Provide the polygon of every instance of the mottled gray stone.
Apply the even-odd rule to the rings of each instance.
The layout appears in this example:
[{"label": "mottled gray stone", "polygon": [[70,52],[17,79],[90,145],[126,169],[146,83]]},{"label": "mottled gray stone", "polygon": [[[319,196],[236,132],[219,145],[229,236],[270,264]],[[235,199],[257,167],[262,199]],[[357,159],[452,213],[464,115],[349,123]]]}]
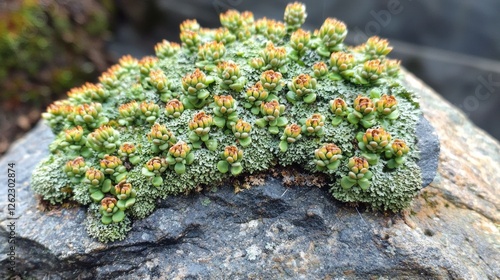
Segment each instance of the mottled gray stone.
[{"label": "mottled gray stone", "polygon": [[[408,74],[407,83],[422,94],[422,108],[426,117],[435,128],[441,143],[441,150],[436,179],[415,198],[410,209],[397,214],[367,211],[363,206],[355,207],[333,200],[325,188],[285,187],[281,180],[268,177],[263,186],[256,186],[235,195],[232,187],[224,187],[186,196],[172,197],[158,202],[158,209],[146,219],[134,221],[132,230],[124,241],[106,244],[102,244],[88,237],[84,228],[85,210],[80,208],[43,212],[37,209],[37,202],[29,187],[30,172],[47,153],[47,145],[53,137],[45,126],[39,125],[25,138],[17,143],[0,162],[3,169],[8,162],[15,161],[18,181],[16,211],[20,218],[16,220],[16,268],[18,273],[38,279],[332,279],[336,278],[349,279],[389,278],[406,279],[496,279],[500,276],[498,190],[500,183],[500,145],[472,125],[466,118],[412,76]],[[0,195],[2,210],[0,232],[0,275],[5,277],[8,264],[6,194],[6,188],[1,188]],[[0,182],[6,182],[6,172],[1,172]]]}]

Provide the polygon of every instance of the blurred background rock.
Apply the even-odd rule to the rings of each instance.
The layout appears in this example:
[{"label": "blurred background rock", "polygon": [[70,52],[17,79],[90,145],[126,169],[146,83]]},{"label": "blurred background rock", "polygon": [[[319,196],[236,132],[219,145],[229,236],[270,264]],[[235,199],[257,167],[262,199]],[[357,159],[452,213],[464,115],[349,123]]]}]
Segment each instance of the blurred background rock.
[{"label": "blurred background rock", "polygon": [[[5,123],[2,116],[1,130],[27,128],[37,117],[49,100],[60,96],[70,87],[81,84],[85,80],[96,82],[96,76],[104,68],[124,54],[131,54],[137,57],[154,54],[153,46],[163,39],[178,42],[179,24],[185,19],[196,18],[203,27],[216,27],[220,26],[218,14],[228,9],[251,10],[256,18],[264,17],[282,19],[285,6],[292,1],[236,0],[120,0],[98,1],[86,0],[10,1],[0,0],[0,38],[8,34],[17,38],[24,38],[17,45],[7,44],[0,39],[0,90],[2,98],[2,107],[19,112],[16,120]],[[389,39],[394,48],[390,56],[403,60],[402,64],[467,114],[475,123],[500,140],[500,95],[500,16],[500,2],[496,0],[471,1],[395,0],[373,1],[303,0],[307,7],[308,16],[304,28],[314,30],[328,17],[335,17],[345,22],[349,28],[348,43],[358,45],[374,34]],[[9,31],[18,21],[6,21],[13,12],[35,28],[20,28],[21,33]],[[11,2],[17,3],[18,7],[30,6],[32,10],[24,8],[23,12],[10,8]],[[19,110],[27,104],[38,110],[25,111]],[[7,72],[8,78],[4,78],[2,70]],[[29,11],[34,11],[32,16],[28,18]],[[10,67],[5,68],[4,59]]]}]

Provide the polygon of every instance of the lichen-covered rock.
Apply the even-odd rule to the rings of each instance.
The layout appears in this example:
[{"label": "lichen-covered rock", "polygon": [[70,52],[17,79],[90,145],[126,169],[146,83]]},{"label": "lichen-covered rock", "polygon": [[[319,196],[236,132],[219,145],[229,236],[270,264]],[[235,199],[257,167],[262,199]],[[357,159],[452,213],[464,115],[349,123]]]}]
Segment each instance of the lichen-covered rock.
[{"label": "lichen-covered rock", "polygon": [[[417,162],[419,155],[416,133],[417,124],[421,118],[417,94],[405,88],[398,73],[398,64],[385,57],[392,49],[387,41],[374,36],[361,46],[348,47],[343,42],[347,32],[346,24],[336,19],[328,18],[317,32],[312,33],[299,29],[307,16],[303,3],[289,4],[285,12],[285,23],[273,20],[254,20],[252,13],[232,10],[220,15],[222,28],[213,30],[200,27],[196,20],[188,20],[180,25],[182,46],[164,40],[155,47],[157,57],[146,57],[139,60],[127,55],[100,76],[98,84],[87,84],[69,91],[68,99],[52,104],[43,116],[57,136],[51,145],[51,155],[34,170],[32,185],[34,191],[53,204],[72,200],[88,206],[88,232],[102,242],[125,238],[129,223],[153,212],[156,199],[193,191],[205,186],[213,186],[232,176],[250,174],[279,166],[299,165],[307,172],[326,176],[332,197],[345,202],[364,203],[374,209],[398,211],[408,206],[421,187],[422,174]],[[135,192],[134,203],[124,207],[118,207],[119,198],[113,190],[125,180]],[[371,165],[365,167],[353,163],[353,159]],[[405,148],[396,148],[398,143],[404,143]],[[370,137],[356,137],[364,133]],[[84,164],[76,169],[75,163]],[[50,181],[58,181],[51,187]]]}]

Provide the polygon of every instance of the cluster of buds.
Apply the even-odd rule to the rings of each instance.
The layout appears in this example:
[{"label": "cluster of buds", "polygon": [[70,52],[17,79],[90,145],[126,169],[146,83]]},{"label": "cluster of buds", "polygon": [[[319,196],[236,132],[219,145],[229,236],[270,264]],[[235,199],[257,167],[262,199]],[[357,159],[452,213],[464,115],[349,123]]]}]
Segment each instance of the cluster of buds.
[{"label": "cluster of buds", "polygon": [[342,159],[342,152],[340,148],[336,145],[332,143],[323,144],[323,145],[314,151],[314,158],[315,156],[314,162],[316,166],[317,170],[321,171],[330,170],[332,171],[337,169],[340,164],[340,159]]},{"label": "cluster of buds", "polygon": [[386,158],[390,159],[387,163],[387,167],[392,168],[390,169],[396,168],[403,164],[405,155],[409,153],[409,148],[403,140],[399,139],[395,139],[392,144],[388,146],[385,152],[385,154]]},{"label": "cluster of buds", "polygon": [[293,32],[290,38],[290,46],[291,46],[293,50],[290,54],[289,56],[292,60],[296,61],[300,60],[298,59],[303,56],[309,47],[309,43],[311,38],[311,33],[302,29],[298,29],[297,31]]},{"label": "cluster of buds", "polygon": [[65,152],[67,152],[71,154],[80,154],[85,147],[86,142],[86,138],[84,136],[84,132],[82,127],[81,126],[78,126],[71,128],[64,131],[64,139],[60,139],[62,140],[58,143],[58,146],[62,148]]},{"label": "cluster of buds", "polygon": [[156,153],[166,150],[177,142],[176,138],[174,135],[166,126],[156,123],[151,127],[151,131],[147,134],[148,140],[152,142],[153,144],[153,152]]},{"label": "cluster of buds", "polygon": [[315,101],[317,96],[315,92],[316,87],[317,83],[316,79],[307,74],[301,74],[298,76],[294,77],[288,85],[289,92],[287,93],[286,97],[289,102],[293,104],[302,99],[305,103],[311,103]]},{"label": "cluster of buds", "polygon": [[125,89],[126,96],[133,100],[137,100],[141,101],[145,99],[144,89],[141,84],[142,83],[137,82],[137,83],[132,84],[132,86],[128,88]]},{"label": "cluster of buds", "polygon": [[268,20],[267,23],[266,33],[265,34],[267,38],[268,39],[273,42],[276,43],[280,42],[285,36],[287,33],[285,25],[283,22],[272,20]]},{"label": "cluster of buds", "polygon": [[385,69],[385,73],[388,77],[392,77],[394,78],[399,76],[400,66],[401,61],[399,60],[389,59],[385,59],[384,62]]},{"label": "cluster of buds", "polygon": [[230,129],[235,123],[238,119],[237,113],[236,111],[237,103],[234,98],[230,95],[214,95],[214,106],[213,111],[215,116],[214,119],[214,123],[217,127],[222,128],[226,126]]},{"label": "cluster of buds", "polygon": [[222,89],[231,89],[235,91],[240,91],[245,86],[246,80],[244,76],[243,78],[240,71],[240,67],[235,63],[230,61],[228,62],[222,62],[218,64],[217,68],[217,72],[219,77],[222,81],[220,85]]},{"label": "cluster of buds", "polygon": [[171,118],[177,118],[181,116],[181,115],[184,111],[184,106],[182,102],[177,99],[173,99],[167,102],[165,110],[166,110],[166,115]]},{"label": "cluster of buds", "polygon": [[70,100],[80,103],[92,101],[97,101],[101,102],[106,100],[110,95],[109,91],[105,90],[102,85],[98,84],[86,83],[83,86],[71,89],[67,94]]},{"label": "cluster of buds", "polygon": [[183,90],[186,94],[186,97],[182,100],[184,105],[188,109],[201,108],[207,103],[207,99],[210,94],[206,89],[209,85],[215,81],[213,77],[204,75],[206,74],[197,68],[193,73],[185,75],[182,79],[182,86]]},{"label": "cluster of buds", "polygon": [[228,29],[229,30],[233,33],[234,33],[244,25],[243,19],[241,15],[238,11],[234,10],[228,10],[227,12],[223,13],[220,14],[220,19],[221,25]]},{"label": "cluster of buds", "polygon": [[243,169],[241,162],[243,158],[243,150],[239,150],[236,146],[227,146],[221,154],[222,160],[217,163],[218,170],[222,173],[226,173],[230,171],[232,175],[237,175],[241,173]]},{"label": "cluster of buds", "polygon": [[168,164],[165,158],[161,157],[153,157],[146,163],[142,169],[142,174],[147,177],[152,178],[152,184],[156,187],[160,187],[163,183],[163,179],[160,175],[165,172],[168,168]]},{"label": "cluster of buds", "polygon": [[108,122],[108,119],[101,115],[102,107],[101,103],[91,103],[89,104],[83,104],[73,108],[73,112],[68,116],[68,120],[78,126],[79,125],[86,128],[91,129],[101,126],[103,124]]},{"label": "cluster of buds", "polygon": [[149,73],[149,77],[146,79],[150,85],[156,89],[156,90],[160,95],[160,100],[164,102],[168,102],[169,100],[173,98],[172,88],[172,84],[168,79],[164,72],[160,69],[156,69],[158,70],[151,70]]},{"label": "cluster of buds", "polygon": [[212,116],[207,114],[203,110],[194,115],[193,119],[189,123],[189,128],[191,131],[188,137],[192,144],[193,148],[197,149],[201,148],[201,144],[204,142],[208,149],[214,151],[217,147],[217,143],[215,139],[210,139],[209,134],[211,128],[214,123]]},{"label": "cluster of buds", "polygon": [[134,123],[136,119],[139,114],[139,104],[135,101],[131,101],[133,102],[126,103],[121,105],[118,110],[119,114],[119,116],[118,123],[123,126],[128,126]]},{"label": "cluster of buds", "polygon": [[68,101],[56,101],[47,107],[46,112],[42,113],[42,118],[46,120],[52,129],[55,130],[62,123],[72,114],[74,110],[72,106],[70,105]]},{"label": "cluster of buds", "polygon": [[101,84],[106,88],[111,90],[116,88],[118,87],[120,83],[118,78],[126,72],[122,67],[118,65],[115,65],[111,67],[106,71],[101,74],[98,79]]},{"label": "cluster of buds", "polygon": [[269,96],[269,92],[263,87],[262,82],[259,81],[247,90],[245,96],[247,102],[243,104],[245,108],[250,109],[253,114],[257,115],[260,111],[260,106],[263,101],[267,100]]},{"label": "cluster of buds", "polygon": [[257,20],[254,25],[255,31],[258,34],[262,34],[262,35],[266,34],[267,30],[267,27],[269,19],[268,19],[265,17],[264,17]]},{"label": "cluster of buds", "polygon": [[349,53],[339,52],[333,52],[330,57],[330,66],[333,72],[330,78],[338,80],[342,77],[347,78],[353,77],[354,73],[353,69],[355,65],[355,59],[353,55]]},{"label": "cluster of buds", "polygon": [[320,78],[325,77],[328,73],[328,68],[326,64],[322,61],[315,63],[312,67],[313,73],[316,78]]},{"label": "cluster of buds", "polygon": [[174,56],[174,55],[178,53],[180,49],[180,45],[174,42],[170,42],[166,40],[163,40],[163,41],[155,45],[154,50],[155,48],[155,53],[158,58],[163,59]]},{"label": "cluster of buds", "polygon": [[124,211],[119,209],[117,205],[117,201],[116,198],[112,197],[106,197],[101,199],[100,202],[100,212],[102,216],[101,218],[101,222],[106,225],[113,223],[118,223],[124,220],[125,216],[125,215]]},{"label": "cluster of buds", "polygon": [[71,179],[72,183],[79,183],[88,169],[88,166],[87,166],[83,157],[80,156],[76,158],[67,162],[64,167],[63,169],[67,176]]},{"label": "cluster of buds", "polygon": [[169,150],[166,160],[169,165],[173,166],[174,170],[177,174],[184,174],[186,171],[186,165],[191,165],[194,161],[194,153],[191,152],[191,148],[186,142],[180,141],[172,146]]},{"label": "cluster of buds", "polygon": [[193,52],[197,51],[201,43],[201,39],[200,35],[196,32],[195,31],[185,30],[186,31],[181,31],[180,36],[180,41],[182,42],[182,46],[186,48],[191,52]]},{"label": "cluster of buds", "polygon": [[292,143],[294,143],[302,137],[301,133],[303,129],[299,125],[294,123],[286,126],[282,135],[280,139],[279,147],[280,147],[281,152],[286,152],[288,149],[288,145]]},{"label": "cluster of buds", "polygon": [[123,55],[119,60],[119,65],[126,71],[130,71],[138,68],[139,64],[138,60],[130,55]]},{"label": "cluster of buds", "polygon": [[125,142],[120,147],[117,153],[121,158],[124,161],[128,159],[128,161],[134,165],[138,164],[140,161],[140,157],[137,152],[135,145],[131,143]]},{"label": "cluster of buds", "polygon": [[399,112],[396,99],[393,95],[389,95],[383,94],[380,99],[376,100],[375,103],[376,109],[379,114],[389,119],[393,120],[398,118],[399,116]]},{"label": "cluster of buds", "polygon": [[375,110],[374,105],[372,101],[369,97],[365,97],[358,95],[354,102],[353,106],[353,110],[348,114],[347,119],[350,123],[357,125],[359,123],[366,128],[372,127],[375,123]]},{"label": "cluster of buds", "polygon": [[388,40],[379,38],[378,36],[371,36],[373,37],[368,38],[367,42],[362,45],[358,50],[363,52],[364,55],[366,60],[382,59],[386,57],[385,56],[391,52],[393,48],[390,46]]},{"label": "cluster of buds", "polygon": [[181,32],[184,31],[192,31],[196,32],[200,30],[201,27],[200,26],[196,19],[187,19],[182,22],[179,27]]},{"label": "cluster of buds", "polygon": [[139,66],[140,72],[143,77],[148,77],[150,72],[151,71],[155,68],[158,62],[158,58],[150,56],[146,56],[139,61]]},{"label": "cluster of buds", "polygon": [[348,176],[344,176],[341,180],[340,185],[345,189],[349,189],[358,184],[362,190],[367,190],[372,182],[370,180],[373,175],[371,171],[369,171],[369,166],[370,166],[368,162],[365,158],[361,157],[353,157],[349,159],[348,165],[349,171]]},{"label": "cluster of buds", "polygon": [[379,157],[378,154],[384,152],[389,144],[391,139],[391,135],[382,128],[375,128],[371,129],[368,129],[364,134],[360,132],[357,136],[358,144],[359,148],[365,153],[361,154],[366,158],[371,165],[375,165],[378,161]]},{"label": "cluster of buds", "polygon": [[343,22],[336,19],[331,18],[327,18],[324,22],[319,31],[315,32],[316,37],[320,40],[320,45],[317,51],[320,55],[325,57],[329,57],[332,52],[342,50],[342,44],[347,34],[347,30],[346,26]]},{"label": "cluster of buds", "polygon": [[101,171],[105,174],[109,175],[113,178],[115,182],[119,182],[126,178],[127,174],[127,171],[121,160],[117,156],[109,155],[105,155],[103,159],[100,162]]},{"label": "cluster of buds", "polygon": [[159,105],[154,103],[154,102],[143,102],[139,104],[139,116],[141,120],[146,122],[150,124],[153,124],[160,115],[160,110]]},{"label": "cluster of buds", "polygon": [[105,154],[112,154],[117,150],[120,145],[119,132],[109,126],[101,126],[93,132],[88,135],[86,144],[93,150],[101,153],[100,155],[101,159]]},{"label": "cluster of buds", "polygon": [[229,10],[225,13],[220,14],[221,25],[226,28],[232,33],[234,34],[239,41],[245,41],[251,36],[253,27],[254,18],[252,13],[247,11],[240,13],[235,10]]},{"label": "cluster of buds", "polygon": [[226,51],[224,44],[225,43],[214,41],[201,45],[198,49],[198,60],[195,66],[202,67],[209,71],[213,70],[216,66],[216,63],[218,63],[224,55]]},{"label": "cluster of buds", "polygon": [[236,36],[230,32],[227,28],[222,27],[215,30],[214,35],[214,40],[217,42],[223,43],[225,45],[229,44],[235,41],[236,40]]},{"label": "cluster of buds", "polygon": [[266,46],[260,53],[260,57],[262,60],[264,65],[263,69],[265,70],[268,69],[279,70],[282,72],[286,72],[285,66],[288,60],[286,50],[284,47],[275,47],[272,42],[268,42]]},{"label": "cluster of buds", "polygon": [[243,119],[239,119],[236,123],[236,124],[232,126],[232,130],[233,134],[235,137],[239,142],[242,147],[246,147],[250,145],[251,141],[250,133],[252,128],[251,124],[242,120]]},{"label": "cluster of buds", "polygon": [[264,127],[268,126],[269,132],[272,134],[279,134],[279,127],[283,127],[289,122],[286,118],[281,116],[284,112],[286,106],[279,104],[278,100],[272,100],[269,102],[262,102],[260,111],[263,118],[258,119],[254,122],[260,127]]},{"label": "cluster of buds", "polygon": [[300,28],[305,21],[307,17],[306,8],[304,4],[298,2],[294,2],[287,5],[285,9],[284,16],[284,22],[285,20],[287,30],[292,31],[294,31]]},{"label": "cluster of buds", "polygon": [[302,127],[302,132],[307,135],[310,136],[315,136],[320,137],[324,135],[325,133],[324,128],[324,124],[325,118],[322,114],[315,113],[310,117],[306,119]]},{"label": "cluster of buds", "polygon": [[[136,197],[136,192],[132,187],[132,185],[124,180],[122,181],[121,181],[116,185],[112,191],[115,196],[120,200],[126,201],[127,199]],[[126,207],[124,209],[118,205],[120,209],[124,210],[129,207]]]},{"label": "cluster of buds", "polygon": [[364,63],[362,67],[359,68],[357,72],[354,76],[353,82],[359,84],[364,84],[375,83],[380,82],[380,78],[385,74],[385,64],[380,61],[381,60],[375,59],[377,60],[369,60]]},{"label": "cluster of buds", "polygon": [[272,70],[268,70],[264,72],[263,72],[260,77],[260,81],[264,89],[270,92],[277,92],[281,90],[284,83],[280,80],[282,80],[282,75],[280,72],[276,72]]},{"label": "cluster of buds", "polygon": [[132,185],[124,180],[120,182],[113,188],[111,192],[118,198],[117,207],[121,210],[123,211],[129,208],[133,205],[135,204],[136,200],[137,193],[136,193],[135,189],[132,188]]},{"label": "cluster of buds", "polygon": [[333,117],[332,124],[334,126],[338,126],[348,114],[349,113],[347,104],[346,103],[342,98],[337,98],[329,102],[331,111],[335,116]]},{"label": "cluster of buds", "polygon": [[91,167],[85,172],[85,176],[82,180],[82,183],[87,184],[89,188],[89,192],[92,200],[95,202],[99,202],[103,198],[105,193],[108,193],[111,189],[111,180],[105,178],[104,173],[98,169]]}]

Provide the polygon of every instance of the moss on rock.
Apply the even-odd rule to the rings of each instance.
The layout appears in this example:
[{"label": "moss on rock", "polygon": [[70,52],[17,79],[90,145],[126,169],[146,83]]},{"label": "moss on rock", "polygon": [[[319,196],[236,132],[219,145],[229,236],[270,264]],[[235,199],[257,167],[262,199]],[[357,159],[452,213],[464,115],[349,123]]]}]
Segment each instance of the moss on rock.
[{"label": "moss on rock", "polygon": [[[298,28],[305,18],[305,8],[295,3],[294,10],[299,20],[291,21],[288,13],[287,24],[271,21],[254,23],[251,13],[228,12],[221,16],[222,24],[230,30],[200,28],[191,21],[185,22],[181,36],[182,46],[164,41],[155,47],[158,57],[147,57],[140,60],[127,56],[102,75],[98,85],[90,85],[72,90],[68,99],[52,106],[44,115],[57,137],[52,147],[50,157],[39,166],[33,175],[33,189],[54,204],[70,197],[83,205],[90,204],[87,222],[89,234],[104,242],[124,239],[133,219],[144,218],[152,212],[158,199],[191,191],[202,185],[213,186],[235,174],[265,171],[277,164],[301,166],[309,173],[325,173],[329,178],[333,197],[342,201],[367,203],[371,208],[397,211],[407,206],[421,186],[421,172],[416,164],[419,154],[416,143],[415,128],[421,114],[416,96],[401,85],[396,62],[385,58],[391,49],[387,41],[373,38],[361,46],[347,47],[343,43],[346,31],[344,23],[329,18],[318,33],[310,34]],[[125,180],[130,185],[135,196],[126,202],[120,200],[114,186]],[[78,170],[67,169],[74,175],[70,180],[62,170],[66,162],[73,161],[77,155],[84,157],[85,165],[78,161]],[[401,145],[409,147],[409,152],[397,153],[391,150],[395,139]],[[82,127],[84,136],[76,142],[74,128],[77,124]],[[369,128],[372,137],[359,142]],[[101,213],[114,218],[102,218],[107,225],[101,223]],[[78,179],[83,170],[87,170],[82,179]],[[69,187],[73,192],[61,192]],[[335,99],[339,107],[332,107]],[[377,138],[382,131],[385,137]]]}]

